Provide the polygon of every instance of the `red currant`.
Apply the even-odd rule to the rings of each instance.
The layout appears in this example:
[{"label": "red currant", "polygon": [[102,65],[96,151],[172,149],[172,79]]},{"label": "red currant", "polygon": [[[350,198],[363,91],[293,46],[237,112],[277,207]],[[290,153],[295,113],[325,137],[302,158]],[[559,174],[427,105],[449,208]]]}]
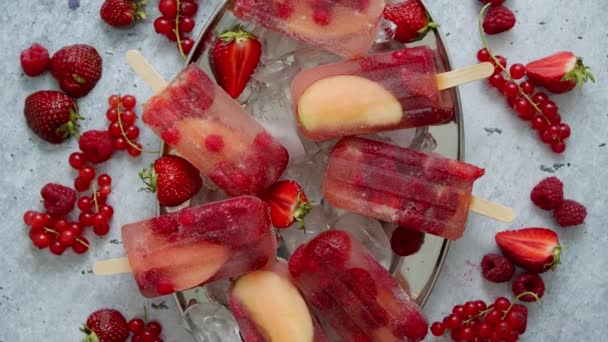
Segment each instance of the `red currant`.
[{"label": "red currant", "polygon": [[48,233],[43,231],[39,231],[35,230],[33,234],[29,235],[32,241],[35,246],[41,249],[45,248],[49,246],[51,242],[51,239]]},{"label": "red currant", "polygon": [[80,236],[77,240],[72,246],[73,251],[77,254],[82,254],[86,252],[89,248],[89,241],[84,237]]},{"label": "red currant", "polygon": [[505,316],[505,320],[509,325],[512,330],[516,330],[520,328],[525,322],[525,320],[522,314],[518,312],[514,311],[509,311],[506,317]]},{"label": "red currant", "polygon": [[67,246],[71,246],[75,241],[77,237],[74,231],[68,229],[62,232],[61,233],[58,239],[62,245]]},{"label": "red currant", "polygon": [[464,307],[461,305],[457,305],[453,307],[452,313],[456,315],[462,319],[462,318],[466,318],[465,317]]},{"label": "red currant", "polygon": [[154,342],[154,340],[156,337],[155,335],[148,331],[144,331],[140,336],[141,336],[140,342]]},{"label": "red currant", "polygon": [[118,118],[118,110],[115,108],[111,108],[107,110],[106,114],[106,118],[111,122],[117,122]]},{"label": "red currant", "polygon": [[555,116],[551,118],[550,119],[551,124],[557,125],[561,123],[561,116],[559,114],[555,114]]},{"label": "red currant", "polygon": [[475,334],[473,329],[470,327],[464,327],[461,332],[460,335],[462,339],[468,341],[472,340]]},{"label": "red currant", "polygon": [[176,18],[178,11],[177,6],[177,2],[174,0],[161,0],[158,7],[160,12],[166,17],[172,19]]},{"label": "red currant", "polygon": [[121,136],[122,137],[118,137],[113,140],[113,148],[116,150],[124,150],[126,149],[128,144],[125,138]]},{"label": "red currant", "polygon": [[84,227],[91,226],[93,223],[93,213],[83,212],[79,215],[79,222],[82,227]]},{"label": "red currant", "polygon": [[[499,64],[504,68],[508,67],[507,66],[507,61],[505,57],[499,55],[495,57]],[[498,67],[497,68],[501,70],[503,70]]]},{"label": "red currant", "polygon": [[75,189],[80,192],[86,191],[89,187],[91,182],[84,179],[81,177],[77,177],[75,180],[74,185]]},{"label": "red currant", "polygon": [[451,330],[456,328],[460,326],[462,319],[455,314],[450,314],[445,324],[446,328]]},{"label": "red currant", "polygon": [[542,116],[540,115],[536,115],[532,120],[532,127],[536,130],[540,132],[542,132],[546,130],[548,126],[546,119]]},{"label": "red currant", "polygon": [[551,144],[551,147],[552,151],[559,154],[564,152],[566,148],[566,144],[562,141],[556,141]]},{"label": "red currant", "polygon": [[91,198],[87,196],[83,196],[78,199],[77,205],[80,210],[84,212],[90,212],[94,204],[92,199]]},{"label": "red currant", "polygon": [[54,222],[53,227],[57,232],[61,233],[69,228],[69,224],[67,220],[65,219],[60,219]]},{"label": "red currant", "polygon": [[118,137],[122,136],[122,131],[119,123],[117,122],[112,122],[109,127],[108,130],[109,134],[113,137]]},{"label": "red currant", "polygon": [[69,224],[69,230],[72,230],[76,236],[78,236],[82,235],[82,228],[78,222],[73,222]]},{"label": "red currant", "polygon": [[504,311],[508,309],[511,303],[510,302],[506,297],[498,297],[495,301],[494,305],[495,309],[499,310]]},{"label": "red currant", "polygon": [[38,230],[42,230],[45,226],[46,222],[46,217],[41,213],[37,213],[32,216],[32,217],[30,221],[30,226],[34,229]]},{"label": "red currant", "polygon": [[173,29],[173,22],[171,19],[163,17],[158,17],[154,22],[154,27],[156,32],[160,34],[166,34],[170,33]]},{"label": "red currant", "polygon": [[564,123],[561,123],[559,126],[559,132],[558,134],[561,139],[566,139],[571,136],[571,131],[570,126]]},{"label": "red currant", "polygon": [[194,29],[195,25],[195,20],[189,17],[182,17],[181,19],[180,17],[179,28],[180,32],[187,33],[191,32]]},{"label": "red currant", "polygon": [[521,82],[519,86],[526,95],[532,95],[532,94],[534,91],[534,86],[532,82],[528,81],[523,81],[525,82]]},{"label": "red currant", "polygon": [[490,85],[500,90],[503,88],[504,88],[505,82],[505,81],[504,77],[500,74],[492,74],[494,75],[490,76],[489,81]]},{"label": "red currant", "polygon": [[477,307],[479,312],[484,311],[488,308],[487,307],[486,303],[482,300],[478,300],[473,303],[475,303]]},{"label": "red currant", "polygon": [[523,98],[519,98],[515,103],[515,109],[518,113],[521,118],[525,120],[529,120],[532,119],[533,115],[533,109],[529,102],[525,99]]},{"label": "red currant", "polygon": [[508,97],[512,97],[516,96],[519,92],[519,90],[518,85],[513,82],[509,81],[505,83],[504,90],[503,90],[505,95]]},{"label": "red currant", "polygon": [[136,157],[140,155],[141,153],[141,145],[138,143],[134,143],[135,147],[129,144],[127,148],[127,151],[131,156]]},{"label": "red currant", "polygon": [[134,334],[139,334],[144,331],[145,324],[143,320],[138,318],[134,318],[128,322],[129,331]]},{"label": "red currant", "polygon": [[95,177],[95,170],[90,166],[85,166],[79,170],[79,177],[83,179],[83,180],[87,182],[91,182]]},{"label": "red currant", "polygon": [[523,65],[519,63],[515,63],[517,64],[513,64],[510,68],[510,76],[517,80],[523,78],[525,75],[526,70],[524,65]]},{"label": "red currant", "polygon": [[467,316],[472,316],[476,315],[479,311],[479,310],[474,302],[467,302],[464,307],[464,311]]},{"label": "red currant", "polygon": [[[171,41],[177,41],[177,36],[174,30],[173,30],[170,32],[165,34],[166,37]],[[183,37],[183,35],[180,31],[180,39],[184,38]]]},{"label": "red currant", "polygon": [[510,330],[506,337],[505,335],[503,338],[506,342],[515,342],[519,340],[519,336],[518,332],[514,330]]},{"label": "red currant", "polygon": [[477,330],[480,337],[484,338],[488,338],[491,336],[492,332],[492,328],[488,323],[484,322],[482,322],[479,326]]},{"label": "red currant", "polygon": [[137,126],[133,125],[134,126],[130,126],[125,129],[125,133],[127,138],[132,140],[137,138],[139,134],[139,130]]},{"label": "red currant", "polygon": [[553,101],[547,101],[542,103],[541,102],[540,108],[543,114],[549,119],[553,117],[557,114],[558,108]]},{"label": "red currant", "polygon": [[162,328],[161,325],[157,322],[155,321],[151,321],[153,322],[149,322],[146,326],[146,331],[148,331],[157,336],[161,333]]},{"label": "red currant", "polygon": [[462,334],[463,327],[457,327],[451,331],[450,337],[451,337],[453,341],[458,342],[460,342],[464,340]]},{"label": "red currant", "polygon": [[103,205],[99,207],[99,212],[109,219],[113,216],[114,210],[113,212],[113,207],[108,205]]},{"label": "red currant", "polygon": [[127,110],[122,113],[121,114],[120,118],[124,125],[130,126],[131,125],[135,122],[136,116],[134,112],[130,110]]},{"label": "red currant", "polygon": [[103,236],[107,234],[109,232],[110,228],[108,224],[102,224],[104,225],[94,226],[93,227],[93,232],[99,236]]},{"label": "red currant", "polygon": [[84,166],[86,163],[86,159],[84,153],[80,152],[73,152],[69,157],[69,163],[72,168],[77,170]]},{"label": "red currant", "polygon": [[103,174],[99,176],[97,181],[100,186],[109,185],[111,185],[111,181],[112,181],[111,177],[107,174]]},{"label": "red currant", "polygon": [[127,94],[128,95],[124,95],[121,99],[121,102],[124,109],[128,110],[132,110],[135,107],[136,103],[136,99],[133,95]]},{"label": "red currant", "polygon": [[107,219],[104,215],[100,213],[97,213],[93,215],[93,225],[96,226],[101,226],[107,223]]},{"label": "red currant", "polygon": [[110,195],[111,191],[111,186],[109,185],[105,185],[101,187],[100,188],[99,192],[100,196],[104,197],[104,198]]},{"label": "red currant", "polygon": [[55,254],[56,255],[62,255],[66,248],[66,246],[61,243],[58,239],[54,239],[50,244],[49,246],[51,253]]},{"label": "red currant", "polygon": [[499,322],[495,329],[497,329],[494,331],[497,331],[501,337],[506,337],[512,329],[511,328],[507,322],[503,320]]},{"label": "red currant", "polygon": [[194,2],[185,2],[181,3],[181,14],[188,17],[195,15],[198,9],[198,4]]},{"label": "red currant", "polygon": [[188,55],[194,45],[194,41],[191,38],[187,37],[181,40],[182,51],[183,51],[185,55]]},{"label": "red currant", "polygon": [[489,311],[486,316],[485,321],[488,325],[493,326],[497,325],[501,320],[503,315],[501,311],[497,309],[492,309],[494,310]]},{"label": "red currant", "polygon": [[108,100],[108,104],[113,108],[117,108],[119,106],[120,102],[120,96],[115,94],[110,96],[109,96]]},{"label": "red currant", "polygon": [[443,323],[439,322],[434,322],[431,326],[430,331],[431,329],[431,333],[435,336],[439,336],[443,335],[445,331],[445,327]]},{"label": "red currant", "polygon": [[491,60],[491,56],[489,52],[486,48],[482,48],[484,49],[480,49],[477,53],[477,58],[479,62],[487,62]]},{"label": "red currant", "polygon": [[549,101],[549,98],[545,93],[541,92],[537,92],[539,93],[535,93],[532,97],[532,100],[535,104],[540,105],[541,103]]},{"label": "red currant", "polygon": [[23,218],[24,223],[29,226],[30,225],[31,225],[32,218],[37,214],[36,212],[32,210],[29,210],[25,212]]}]

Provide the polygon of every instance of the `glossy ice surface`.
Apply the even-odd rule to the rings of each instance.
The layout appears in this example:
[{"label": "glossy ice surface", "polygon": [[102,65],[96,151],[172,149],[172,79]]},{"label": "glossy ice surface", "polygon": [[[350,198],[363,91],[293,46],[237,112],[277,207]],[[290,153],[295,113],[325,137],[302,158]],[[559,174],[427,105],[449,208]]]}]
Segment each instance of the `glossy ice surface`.
[{"label": "glossy ice surface", "polygon": [[183,157],[192,163],[230,196],[258,194],[276,181],[285,169],[289,158],[287,151],[269,134],[236,102],[216,84],[195,64],[191,64],[179,74],[171,84],[161,93],[151,98],[144,106],[143,120],[150,128]]},{"label": "glossy ice surface", "polygon": [[131,268],[141,292],[146,297],[155,297],[187,289],[216,280],[237,276],[264,267],[269,261],[274,260],[276,253],[276,238],[271,228],[266,206],[258,197],[242,196],[231,199],[186,209],[147,220],[123,226],[122,231],[123,242]]},{"label": "glossy ice surface", "polygon": [[346,57],[359,57],[366,54],[374,42],[385,5],[385,0],[332,0],[328,1],[290,0],[236,0],[233,6],[233,12],[239,18],[285,34],[293,38]]},{"label": "glossy ice surface", "polygon": [[453,120],[454,110],[450,96],[445,96],[438,90],[435,76],[437,59],[433,51],[424,45],[370,56],[306,69],[299,73],[292,82],[292,97],[299,126],[304,136],[317,141],[330,139],[336,137],[371,133],[396,129],[441,124]]},{"label": "glossy ice surface", "polygon": [[460,238],[464,232],[474,181],[484,174],[484,170],[469,164],[445,158],[362,138],[348,137],[339,141],[331,153],[323,183],[323,192],[327,200],[334,206],[385,221],[395,223],[408,228],[415,229],[454,240]]},{"label": "glossy ice surface", "polygon": [[415,302],[407,295],[390,274],[375,259],[372,254],[346,232],[338,230],[331,230],[322,233],[314,239],[297,249],[289,261],[289,271],[303,295],[311,304],[321,321],[328,336],[334,335],[340,338],[331,340],[370,342],[375,341],[391,342],[396,341],[421,341],[427,333],[428,325],[422,312]]},{"label": "glossy ice surface", "polygon": [[263,269],[246,274],[234,282],[230,292],[230,309],[238,322],[241,334],[245,342],[283,341],[296,342],[325,342],[326,338],[315,317],[311,315],[308,306],[295,285],[289,273],[286,262],[275,261],[269,264]]}]

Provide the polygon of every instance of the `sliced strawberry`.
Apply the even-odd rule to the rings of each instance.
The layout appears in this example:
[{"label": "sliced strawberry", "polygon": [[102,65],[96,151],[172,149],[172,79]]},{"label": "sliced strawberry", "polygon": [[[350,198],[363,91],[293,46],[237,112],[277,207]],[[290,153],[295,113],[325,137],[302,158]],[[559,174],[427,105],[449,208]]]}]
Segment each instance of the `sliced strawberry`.
[{"label": "sliced strawberry", "polygon": [[271,186],[266,193],[260,197],[269,204],[271,220],[274,227],[282,229],[287,228],[295,221],[299,222],[304,230],[304,217],[310,212],[312,208],[306,197],[300,185],[294,181],[290,180],[284,180],[276,183]]},{"label": "sliced strawberry", "polygon": [[560,263],[560,255],[562,247],[559,243],[558,237],[555,232],[546,228],[526,228],[517,230],[499,232],[495,237],[497,243],[506,257],[517,265],[531,272],[541,273],[553,268]]},{"label": "sliced strawberry", "polygon": [[582,58],[575,56],[572,52],[564,51],[531,62],[526,65],[526,70],[528,78],[536,85],[541,86],[554,93],[562,93],[570,91],[577,85],[581,86],[589,80],[595,83],[595,79],[589,70],[590,68],[584,65]]},{"label": "sliced strawberry", "polygon": [[212,50],[209,55],[209,59],[212,71],[218,83],[231,97],[236,98],[241,94],[259,63],[262,50],[262,46],[256,36],[249,32],[244,30],[241,26],[237,26],[230,31],[227,31],[220,34]]}]

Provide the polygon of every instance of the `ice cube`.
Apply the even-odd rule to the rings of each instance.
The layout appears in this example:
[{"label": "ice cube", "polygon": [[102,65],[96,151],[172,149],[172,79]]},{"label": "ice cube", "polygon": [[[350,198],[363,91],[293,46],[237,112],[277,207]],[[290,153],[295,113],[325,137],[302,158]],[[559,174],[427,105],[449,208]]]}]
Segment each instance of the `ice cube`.
[{"label": "ice cube", "polygon": [[402,129],[398,130],[386,131],[378,133],[379,136],[383,138],[387,138],[389,143],[403,147],[409,147],[416,137],[417,128],[409,128],[407,129]]},{"label": "ice cube", "polygon": [[300,161],[305,160],[306,154],[302,141],[297,133],[297,128],[293,120],[278,120],[274,121],[260,121],[260,124],[286,148],[290,157],[290,163],[296,163]]},{"label": "ice cube", "polygon": [[331,53],[321,50],[310,47],[305,47],[298,50],[293,53],[296,62],[301,69],[305,69],[313,67],[324,64],[327,64],[343,60],[343,58]]},{"label": "ice cube", "polygon": [[386,42],[392,40],[394,37],[396,32],[397,26],[395,23],[389,20],[384,19],[380,22],[380,26],[376,37],[375,43],[378,44]]},{"label": "ice cube", "polygon": [[387,269],[390,267],[391,257],[391,250],[389,238],[386,234],[380,221],[364,216],[352,213],[348,213],[336,219],[338,220],[333,224],[333,228],[349,232],[352,236],[362,243],[376,258],[381,265]]},{"label": "ice cube", "polygon": [[327,206],[319,205],[314,205],[311,211],[304,219],[305,229],[298,229],[300,228],[296,222],[292,227],[278,231],[280,235],[283,243],[290,253],[293,253],[300,245],[309,241],[315,237],[320,233],[329,229],[329,223],[331,216],[330,210]]},{"label": "ice cube", "polygon": [[186,323],[186,328],[197,342],[242,342],[239,333],[238,326],[234,318],[228,309],[222,305],[212,302],[201,302],[189,307],[184,313],[184,319]]},{"label": "ice cube", "polygon": [[[308,201],[319,204],[322,198],[321,185],[325,167],[319,165],[313,161],[304,161],[306,162],[296,163],[289,165],[283,177],[285,179],[291,179],[296,181],[302,188],[307,197]],[[317,157],[322,158],[323,156]]]}]

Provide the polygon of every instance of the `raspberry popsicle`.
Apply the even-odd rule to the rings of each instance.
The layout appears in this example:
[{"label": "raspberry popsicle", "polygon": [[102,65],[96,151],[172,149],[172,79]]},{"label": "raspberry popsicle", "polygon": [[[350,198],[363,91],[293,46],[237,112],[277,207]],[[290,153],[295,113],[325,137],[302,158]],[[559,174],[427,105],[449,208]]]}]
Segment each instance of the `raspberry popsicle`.
[{"label": "raspberry popsicle", "polygon": [[338,142],[331,153],[322,186],[325,197],[334,206],[368,216],[453,240],[460,238],[464,231],[472,196],[473,182],[484,174],[484,170],[469,164],[384,143],[356,137],[347,137]]},{"label": "raspberry popsicle", "polygon": [[[448,88],[454,85],[441,82],[441,76],[453,77],[455,72],[436,75],[436,69],[434,52],[428,47],[420,46],[337,63],[324,65],[304,70],[295,77],[292,83],[292,97],[299,126],[303,134],[311,140],[320,141],[342,136],[356,135],[396,129],[448,123],[453,117],[453,111],[444,109],[452,104],[443,103],[450,98],[441,95],[439,89]],[[473,79],[457,79],[463,83],[479,78],[476,74],[469,68],[456,71]],[[492,65],[480,64],[476,68],[482,69],[484,75],[493,71]]]},{"label": "raspberry popsicle", "polygon": [[322,233],[306,244],[299,247],[292,256],[289,262],[289,270],[297,285],[320,319],[328,336],[334,332],[343,341],[421,341],[427,334],[428,324],[419,307],[404,291],[390,274],[375,259],[372,254],[346,232],[338,230],[331,230]]},{"label": "raspberry popsicle", "polygon": [[183,157],[189,161],[221,188],[230,196],[258,194],[276,181],[285,169],[289,157],[286,149],[281,145],[236,102],[220,87],[216,84],[195,64],[191,64],[178,75],[174,81],[159,94],[151,98],[144,106],[143,120],[150,128]]},{"label": "raspberry popsicle", "polygon": [[312,45],[346,57],[359,57],[365,55],[375,41],[385,5],[385,0],[352,0],[322,1],[298,0],[235,0],[233,7],[233,13],[239,18],[285,34],[294,39],[300,40]]},{"label": "raspberry popsicle", "polygon": [[230,308],[238,323],[244,342],[271,342],[325,342],[326,338],[315,317],[310,313],[307,304],[294,284],[285,262],[276,261],[269,264],[263,269],[246,274],[233,283],[230,292]]},{"label": "raspberry popsicle", "polygon": [[266,205],[260,199],[250,196],[243,196],[186,209],[147,220],[123,226],[122,231],[123,242],[131,269],[142,294],[146,297],[155,297],[195,287],[216,280],[238,276],[263,267],[270,261],[275,259],[276,251],[276,239],[271,229]]}]

